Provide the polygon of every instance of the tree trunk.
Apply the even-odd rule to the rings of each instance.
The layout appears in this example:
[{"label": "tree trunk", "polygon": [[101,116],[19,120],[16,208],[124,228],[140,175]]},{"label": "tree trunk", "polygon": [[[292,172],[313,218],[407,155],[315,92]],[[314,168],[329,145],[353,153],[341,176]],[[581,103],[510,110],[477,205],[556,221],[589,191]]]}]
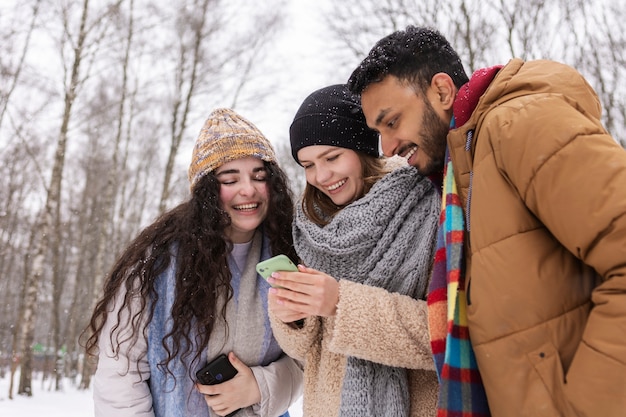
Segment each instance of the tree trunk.
[{"label": "tree trunk", "polygon": [[[21,361],[19,349],[19,341],[20,333],[19,331],[22,327],[22,321],[24,307],[24,303],[22,302],[19,307],[18,318],[14,326],[12,333],[11,363],[10,368],[10,376],[9,391],[8,395],[9,399],[13,399],[14,376]],[[20,300],[25,300],[26,288],[25,284],[28,278],[29,272],[28,257],[26,254],[24,261],[24,273],[23,280],[24,284],[20,291]],[[34,241],[34,232],[32,232],[29,241],[28,252],[31,249]]]},{"label": "tree trunk", "polygon": [[26,55],[29,48],[31,36],[35,28],[41,0],[37,0],[33,7],[33,12],[31,21],[28,30],[24,46],[22,53],[18,61],[18,64],[11,82],[11,85],[7,88],[6,93],[4,91],[0,97],[0,103],[1,107],[0,112],[0,127],[2,126],[2,122],[11,96],[18,84],[19,77],[25,62]]},{"label": "tree trunk", "polygon": [[[52,291],[52,304],[51,321],[52,341],[54,364],[53,368],[54,372],[54,390],[58,391],[62,390],[63,367],[61,366],[63,359],[62,355],[61,326],[61,302],[65,281],[65,274],[61,273],[59,248],[60,244],[58,239],[53,246],[52,251],[53,264]],[[57,210],[57,216],[55,222],[55,231],[54,236],[59,237],[61,232],[60,227],[59,213]]]},{"label": "tree trunk", "polygon": [[[161,198],[159,205],[159,212],[163,213],[166,209],[170,193],[170,186],[174,164],[182,138],[185,132],[191,105],[191,101],[196,91],[196,82],[198,67],[201,60],[201,47],[203,43],[206,18],[208,7],[211,0],[204,0],[201,9],[194,12],[195,21],[190,25],[193,32],[193,53],[190,64],[191,68],[191,73],[187,75],[185,69],[189,64],[186,60],[187,53],[185,44],[181,42],[180,58],[177,69],[178,73],[176,74],[177,84],[176,88],[179,95],[172,110],[171,137],[170,149],[164,175],[164,179]],[[189,77],[185,92],[186,77]],[[180,107],[184,100],[184,105],[181,111]]]},{"label": "tree trunk", "polygon": [[[94,275],[94,280],[93,291],[91,295],[90,311],[92,312],[101,295],[101,290],[105,273],[104,261],[106,253],[106,245],[109,240],[109,235],[108,230],[112,222],[112,215],[115,204],[116,191],[118,178],[118,164],[120,149],[120,144],[122,140],[127,92],[128,80],[128,67],[133,35],[133,24],[134,0],[130,0],[130,6],[128,33],[126,40],[126,45],[125,54],[122,66],[122,74],[121,97],[119,104],[117,131],[113,150],[112,165],[108,175],[106,187],[102,204],[102,219],[100,223]],[[80,386],[79,389],[88,389],[90,385],[91,377],[95,369],[97,362],[85,355]]]},{"label": "tree trunk", "polygon": [[80,66],[86,34],[85,30],[87,17],[89,0],[84,0],[79,35],[77,45],[74,51],[74,59],[70,84],[65,96],[65,104],[62,122],[59,135],[50,184],[47,194],[46,202],[37,231],[39,238],[37,243],[31,271],[26,282],[26,290],[18,350],[21,354],[22,358],[20,385],[18,389],[18,394],[32,396],[32,345],[34,338],[35,323],[37,315],[37,295],[44,271],[45,259],[49,248],[50,234],[54,229],[54,219],[60,204],[61,188],[66,149],[69,124],[77,87],[80,82]]}]

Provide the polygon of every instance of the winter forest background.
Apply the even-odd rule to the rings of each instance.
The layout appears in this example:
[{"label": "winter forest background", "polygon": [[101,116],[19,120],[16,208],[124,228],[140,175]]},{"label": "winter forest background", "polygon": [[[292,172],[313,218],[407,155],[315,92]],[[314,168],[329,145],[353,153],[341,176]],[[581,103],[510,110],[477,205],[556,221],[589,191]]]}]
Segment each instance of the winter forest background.
[{"label": "winter forest background", "polygon": [[208,113],[215,107],[232,107],[256,124],[274,144],[297,195],[305,179],[289,153],[288,130],[293,114],[309,92],[329,84],[345,82],[354,68],[379,38],[410,23],[435,27],[445,34],[464,60],[468,74],[481,67],[504,63],[513,56],[528,59],[548,58],[568,63],[585,75],[601,99],[605,125],[620,144],[626,148],[626,32],[622,29],[626,16],[625,0],[361,0],[357,2],[321,0],[267,0],[262,2],[239,0],[3,0],[0,6],[0,379],[10,378],[8,399],[17,394],[32,395],[33,377],[42,376],[51,390],[61,390],[66,380],[88,390],[95,363],[85,360],[79,340],[108,270],[132,237],[163,211],[173,207],[188,196],[187,168],[193,143]]}]

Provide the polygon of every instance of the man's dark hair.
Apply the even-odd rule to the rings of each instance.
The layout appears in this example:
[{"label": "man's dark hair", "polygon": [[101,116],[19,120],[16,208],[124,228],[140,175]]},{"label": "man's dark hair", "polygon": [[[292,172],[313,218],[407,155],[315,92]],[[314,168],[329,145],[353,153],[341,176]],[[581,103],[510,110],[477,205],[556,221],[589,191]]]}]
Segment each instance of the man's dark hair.
[{"label": "man's dark hair", "polygon": [[405,30],[396,31],[378,41],[358,67],[354,70],[349,79],[348,86],[353,93],[361,94],[366,87],[373,83],[381,81],[388,75],[393,75],[403,82],[407,82],[425,92],[430,84],[434,75],[443,72],[449,75],[458,89],[469,80],[459,57],[445,37],[435,30],[422,27],[408,26]]}]

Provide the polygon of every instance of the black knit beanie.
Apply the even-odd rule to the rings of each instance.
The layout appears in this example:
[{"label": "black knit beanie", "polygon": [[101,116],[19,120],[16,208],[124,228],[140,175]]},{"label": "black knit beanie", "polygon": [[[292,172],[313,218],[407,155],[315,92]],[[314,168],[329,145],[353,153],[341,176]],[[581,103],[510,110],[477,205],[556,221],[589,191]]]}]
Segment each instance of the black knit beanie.
[{"label": "black knit beanie", "polygon": [[378,134],[367,126],[364,115],[361,108],[359,96],[352,94],[344,84],[338,84],[319,89],[308,96],[298,110],[290,127],[290,138],[292,157],[299,163],[297,152],[304,147],[315,145],[327,145],[340,147],[362,152],[366,154],[378,157],[379,153]]}]

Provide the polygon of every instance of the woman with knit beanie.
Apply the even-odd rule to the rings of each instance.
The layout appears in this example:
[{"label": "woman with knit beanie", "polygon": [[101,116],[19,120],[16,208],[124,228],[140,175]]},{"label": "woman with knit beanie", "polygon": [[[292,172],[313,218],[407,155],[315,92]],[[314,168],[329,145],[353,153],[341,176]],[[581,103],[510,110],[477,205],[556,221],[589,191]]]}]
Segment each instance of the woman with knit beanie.
[{"label": "woman with knit beanie", "polygon": [[366,125],[358,97],[353,95],[342,85],[333,85],[316,91],[306,98],[299,109],[290,128],[292,156],[305,170],[307,184],[294,219],[294,245],[302,263],[296,272],[274,272],[270,279],[270,318],[276,338],[286,353],[304,362],[304,416],[378,417],[387,416],[435,416],[438,384],[430,348],[425,299],[434,252],[437,219],[440,209],[439,197],[431,181],[419,175],[416,169],[403,163],[391,168],[379,156],[378,135]]},{"label": "woman with knit beanie", "polygon": [[[255,264],[276,254],[283,252],[295,260],[291,230],[283,226],[293,219],[293,205],[285,174],[278,166],[273,148],[261,132],[251,123],[230,109],[218,109],[210,114],[195,144],[189,169],[191,198],[158,218],[138,235],[123,253],[108,276],[102,297],[94,310],[89,327],[88,352],[98,355],[99,362],[94,379],[95,417],[138,416],[174,417],[230,415],[239,409],[236,416],[288,416],[288,408],[302,393],[302,370],[298,363],[284,354],[273,336],[267,312],[268,283],[255,272]],[[233,379],[214,385],[201,385],[196,379],[196,372],[223,352],[237,371]]]}]

